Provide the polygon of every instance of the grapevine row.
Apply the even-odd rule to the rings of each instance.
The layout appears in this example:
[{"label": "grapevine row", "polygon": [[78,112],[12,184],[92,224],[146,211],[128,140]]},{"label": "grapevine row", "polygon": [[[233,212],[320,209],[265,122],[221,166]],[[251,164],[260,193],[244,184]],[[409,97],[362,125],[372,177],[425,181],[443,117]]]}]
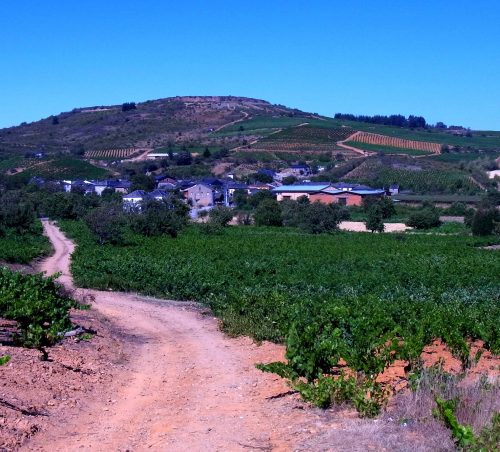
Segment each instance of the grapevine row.
[{"label": "grapevine row", "polygon": [[355,137],[355,141],[369,144],[394,147],[408,149],[425,151],[435,153],[441,153],[441,145],[437,143],[418,141],[404,139],[366,132],[358,132]]}]

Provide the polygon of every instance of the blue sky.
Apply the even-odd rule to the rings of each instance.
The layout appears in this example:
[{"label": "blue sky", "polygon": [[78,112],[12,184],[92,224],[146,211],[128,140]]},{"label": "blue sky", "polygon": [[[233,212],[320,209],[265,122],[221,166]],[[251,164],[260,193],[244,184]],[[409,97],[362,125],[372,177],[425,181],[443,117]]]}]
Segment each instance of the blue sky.
[{"label": "blue sky", "polygon": [[237,95],[255,97],[326,115],[342,112],[361,114],[421,114],[430,122],[442,121],[481,129],[500,129],[500,1],[429,1],[407,2],[383,0],[377,1],[337,1],[255,0],[251,2],[186,0],[179,2],[145,0],[67,1],[3,0],[0,4],[0,128],[31,121],[77,107],[112,104],[181,95]]}]

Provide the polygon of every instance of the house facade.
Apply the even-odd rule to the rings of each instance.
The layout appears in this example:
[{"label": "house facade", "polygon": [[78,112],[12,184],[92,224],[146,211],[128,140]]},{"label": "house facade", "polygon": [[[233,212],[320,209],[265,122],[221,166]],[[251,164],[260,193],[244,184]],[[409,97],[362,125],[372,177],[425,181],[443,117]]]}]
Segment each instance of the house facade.
[{"label": "house facade", "polygon": [[308,198],[310,202],[320,202],[326,204],[337,204],[349,206],[361,206],[364,198],[380,198],[385,195],[385,191],[380,189],[375,189],[357,184],[333,183],[327,183],[323,184],[301,184],[282,186],[272,190],[277,196],[277,201],[290,200],[295,201],[304,196]]},{"label": "house facade", "polygon": [[182,191],[187,201],[191,203],[193,207],[205,207],[214,205],[214,192],[213,188],[206,184],[198,183]]}]

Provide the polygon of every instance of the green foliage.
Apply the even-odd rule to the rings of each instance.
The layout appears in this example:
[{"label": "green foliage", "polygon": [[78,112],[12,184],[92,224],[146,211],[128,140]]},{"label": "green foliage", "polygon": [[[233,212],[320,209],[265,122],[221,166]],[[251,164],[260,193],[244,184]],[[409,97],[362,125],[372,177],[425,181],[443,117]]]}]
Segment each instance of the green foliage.
[{"label": "green foliage", "polygon": [[286,201],[282,202],[282,211],[283,225],[297,227],[306,232],[312,234],[329,233],[337,231],[340,222],[349,218],[349,213],[348,209],[337,204],[325,204],[318,202],[312,203],[305,197],[301,197],[296,201]]},{"label": "green foliage", "polygon": [[374,205],[369,208],[367,214],[367,218],[365,222],[366,229],[372,232],[384,232],[384,226],[382,209],[378,205]]},{"label": "green foliage", "polygon": [[96,237],[98,243],[101,245],[108,243],[115,244],[122,244],[124,239],[124,229],[126,225],[126,220],[122,210],[119,207],[111,205],[105,205],[91,210],[84,218],[87,225]]},{"label": "green foliage", "polygon": [[0,260],[10,263],[29,264],[34,258],[46,255],[50,252],[51,248],[49,241],[42,233],[42,227],[40,223],[35,223],[32,227],[30,233],[18,234],[13,231],[7,230],[0,234]]},{"label": "green foliage", "polygon": [[69,309],[76,306],[76,302],[61,294],[60,288],[53,278],[44,278],[41,274],[29,275],[13,272],[4,268],[0,268],[0,316],[18,322],[19,333],[16,339],[20,344],[28,347],[41,349],[46,346],[54,344],[60,338],[60,333],[65,331],[71,327]]},{"label": "green foliage", "polygon": [[472,427],[459,424],[456,418],[455,413],[457,401],[455,400],[446,400],[439,398],[435,398],[437,407],[434,411],[434,416],[444,421],[445,425],[451,430],[452,435],[458,446],[463,448],[472,445],[475,439]]},{"label": "green foliage", "polygon": [[[133,231],[146,236],[157,236],[167,234],[173,238],[177,237],[178,233],[186,226],[188,219],[188,207],[183,203],[173,198],[172,199],[163,201],[151,201],[144,204],[140,212],[131,213],[128,219]],[[112,218],[107,221],[114,221]],[[121,219],[121,214],[118,215]]]},{"label": "green foliage", "polygon": [[[495,353],[500,351],[498,328],[500,322],[499,283],[500,263],[494,253],[474,247],[482,241],[468,236],[436,236],[344,233],[311,235],[291,228],[230,227],[221,235],[201,235],[194,227],[188,228],[174,241],[167,238],[133,236],[128,246],[98,246],[84,224],[75,222],[61,222],[63,228],[76,238],[78,245],[72,259],[72,271],[78,286],[141,292],[159,297],[198,301],[208,304],[220,319],[223,329],[231,335],[247,334],[258,340],[285,341],[287,348],[287,367],[277,366],[283,376],[298,376],[312,386],[322,375],[329,376],[341,357],[355,374],[357,386],[378,395],[380,388],[373,386],[374,378],[394,359],[406,359],[416,366],[423,348],[435,338],[442,338],[466,366],[468,355],[467,338],[484,340],[487,347]],[[371,411],[363,401],[361,388],[357,404],[363,410]]]},{"label": "green foliage", "polygon": [[233,217],[233,212],[230,208],[222,206],[218,206],[210,210],[209,215],[209,222],[218,226],[222,227],[226,227]]},{"label": "green foliage", "polygon": [[17,233],[21,234],[30,231],[36,219],[34,208],[28,197],[24,196],[21,192],[13,191],[9,191],[2,194],[0,192],[0,231],[7,228],[13,230]]},{"label": "green foliage", "polygon": [[476,440],[474,446],[474,450],[478,452],[494,451],[498,452],[500,443],[500,413],[497,412],[492,416],[491,425],[484,427],[478,436],[476,436]]},{"label": "green foliage", "polygon": [[471,226],[472,234],[478,236],[485,236],[493,234],[495,232],[496,224],[500,222],[500,214],[495,207],[487,209],[479,208],[474,214],[471,221]]},{"label": "green foliage", "polygon": [[410,215],[406,223],[407,226],[412,227],[416,229],[429,229],[440,225],[439,214],[435,209],[431,208],[425,208],[415,212]]},{"label": "green foliage", "polygon": [[10,360],[12,358],[8,355],[2,355],[4,356],[0,356],[0,366],[7,364]]},{"label": "green foliage", "polygon": [[254,218],[255,224],[259,226],[282,226],[281,207],[277,201],[273,199],[264,199],[258,206],[255,211]]},{"label": "green foliage", "polygon": [[131,187],[131,191],[139,190],[150,191],[154,189],[156,185],[155,179],[151,176],[148,176],[144,174],[138,174],[131,177],[132,186]]}]

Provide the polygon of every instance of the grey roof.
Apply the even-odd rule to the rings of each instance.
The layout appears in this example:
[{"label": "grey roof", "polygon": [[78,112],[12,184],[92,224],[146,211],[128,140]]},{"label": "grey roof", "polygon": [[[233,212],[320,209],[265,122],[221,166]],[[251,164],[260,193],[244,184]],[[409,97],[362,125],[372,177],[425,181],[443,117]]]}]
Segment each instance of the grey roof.
[{"label": "grey roof", "polygon": [[123,199],[127,199],[138,198],[146,199],[148,196],[148,194],[143,190],[136,190],[124,196],[123,195]]},{"label": "grey roof", "polygon": [[299,192],[309,193],[322,191],[331,185],[327,183],[325,184],[307,184],[287,185],[283,185],[272,190],[276,193],[288,192],[301,193]]}]

